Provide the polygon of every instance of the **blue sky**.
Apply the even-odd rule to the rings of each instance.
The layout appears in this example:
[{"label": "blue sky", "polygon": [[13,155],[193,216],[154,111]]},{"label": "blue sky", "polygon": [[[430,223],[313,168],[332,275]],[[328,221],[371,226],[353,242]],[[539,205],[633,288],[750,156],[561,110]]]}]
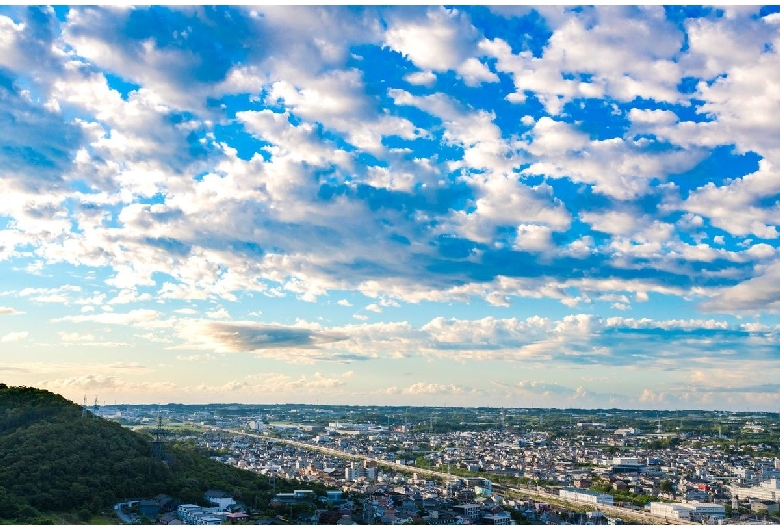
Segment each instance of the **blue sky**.
[{"label": "blue sky", "polygon": [[597,7],[260,7],[42,8],[15,6],[0,10],[0,381],[46,387],[75,400],[115,402],[305,402],[320,403],[732,409],[776,410],[780,391],[780,261],[778,253],[780,214],[780,15],[775,8]]}]

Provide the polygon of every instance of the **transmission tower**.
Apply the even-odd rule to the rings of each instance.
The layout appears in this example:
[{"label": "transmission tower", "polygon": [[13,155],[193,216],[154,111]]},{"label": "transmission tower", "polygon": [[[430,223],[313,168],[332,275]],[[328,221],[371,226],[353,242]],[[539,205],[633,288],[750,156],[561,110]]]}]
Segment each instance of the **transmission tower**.
[{"label": "transmission tower", "polygon": [[82,413],[82,418],[86,417],[87,415],[87,397],[88,396],[84,395]]},{"label": "transmission tower", "polygon": [[154,457],[158,460],[163,460],[165,455],[164,448],[164,438],[166,433],[162,427],[162,418],[161,414],[158,414],[157,428],[153,432],[155,438],[152,443],[152,453]]}]

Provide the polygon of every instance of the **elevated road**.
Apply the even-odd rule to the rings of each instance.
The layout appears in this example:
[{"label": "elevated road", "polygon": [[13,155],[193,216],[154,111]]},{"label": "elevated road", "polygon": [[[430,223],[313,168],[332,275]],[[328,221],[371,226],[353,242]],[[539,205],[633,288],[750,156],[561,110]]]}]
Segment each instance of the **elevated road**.
[{"label": "elevated road", "polygon": [[[557,495],[546,492],[540,488],[506,486],[507,492],[519,497],[525,497],[561,506],[563,505],[570,506],[587,511],[599,511],[611,517],[618,517],[624,520],[646,524],[661,524],[694,525],[700,524],[690,521],[670,519],[652,515],[647,512],[600,504],[585,503],[564,499]],[[223,428],[216,428],[222,431],[237,435],[250,437],[298,447],[348,460],[366,460],[367,456],[352,453],[308,443],[258,434],[248,433],[236,430]],[[453,476],[446,473],[388,461],[378,460],[376,464],[389,468],[427,476],[437,477],[446,480],[452,479]],[[505,497],[510,496],[505,493]]]}]

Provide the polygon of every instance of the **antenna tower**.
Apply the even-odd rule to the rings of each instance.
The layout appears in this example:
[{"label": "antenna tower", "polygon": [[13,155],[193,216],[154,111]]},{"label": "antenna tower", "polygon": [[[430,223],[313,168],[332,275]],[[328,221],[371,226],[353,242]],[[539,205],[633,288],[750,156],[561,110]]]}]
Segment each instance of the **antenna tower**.
[{"label": "antenna tower", "polygon": [[152,451],[153,457],[159,460],[163,460],[165,455],[164,448],[164,438],[166,433],[162,426],[162,416],[158,412],[157,428],[153,432],[155,438],[152,444]]},{"label": "antenna tower", "polygon": [[86,417],[87,415],[87,397],[85,394],[84,397],[83,402],[82,417]]}]

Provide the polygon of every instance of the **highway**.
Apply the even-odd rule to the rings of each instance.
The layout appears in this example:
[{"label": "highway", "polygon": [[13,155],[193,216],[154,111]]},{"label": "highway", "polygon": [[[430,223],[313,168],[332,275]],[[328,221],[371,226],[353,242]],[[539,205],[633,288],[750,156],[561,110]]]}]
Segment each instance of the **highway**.
[{"label": "highway", "polygon": [[[518,495],[558,505],[568,505],[588,511],[599,511],[611,517],[618,517],[624,520],[638,522],[644,524],[666,524],[695,525],[700,523],[682,520],[668,519],[663,517],[651,515],[643,511],[638,511],[620,507],[589,503],[583,503],[561,498],[557,495],[549,493],[539,489],[522,487],[506,486],[509,491]],[[241,431],[223,428],[217,428],[222,431],[238,435],[251,437],[299,447],[349,460],[366,460],[366,455],[359,455],[303,442],[273,437],[265,435],[246,433]],[[453,479],[452,475],[445,473],[387,461],[379,460],[376,462],[383,467],[445,479]],[[501,486],[497,482],[493,484]]]}]

